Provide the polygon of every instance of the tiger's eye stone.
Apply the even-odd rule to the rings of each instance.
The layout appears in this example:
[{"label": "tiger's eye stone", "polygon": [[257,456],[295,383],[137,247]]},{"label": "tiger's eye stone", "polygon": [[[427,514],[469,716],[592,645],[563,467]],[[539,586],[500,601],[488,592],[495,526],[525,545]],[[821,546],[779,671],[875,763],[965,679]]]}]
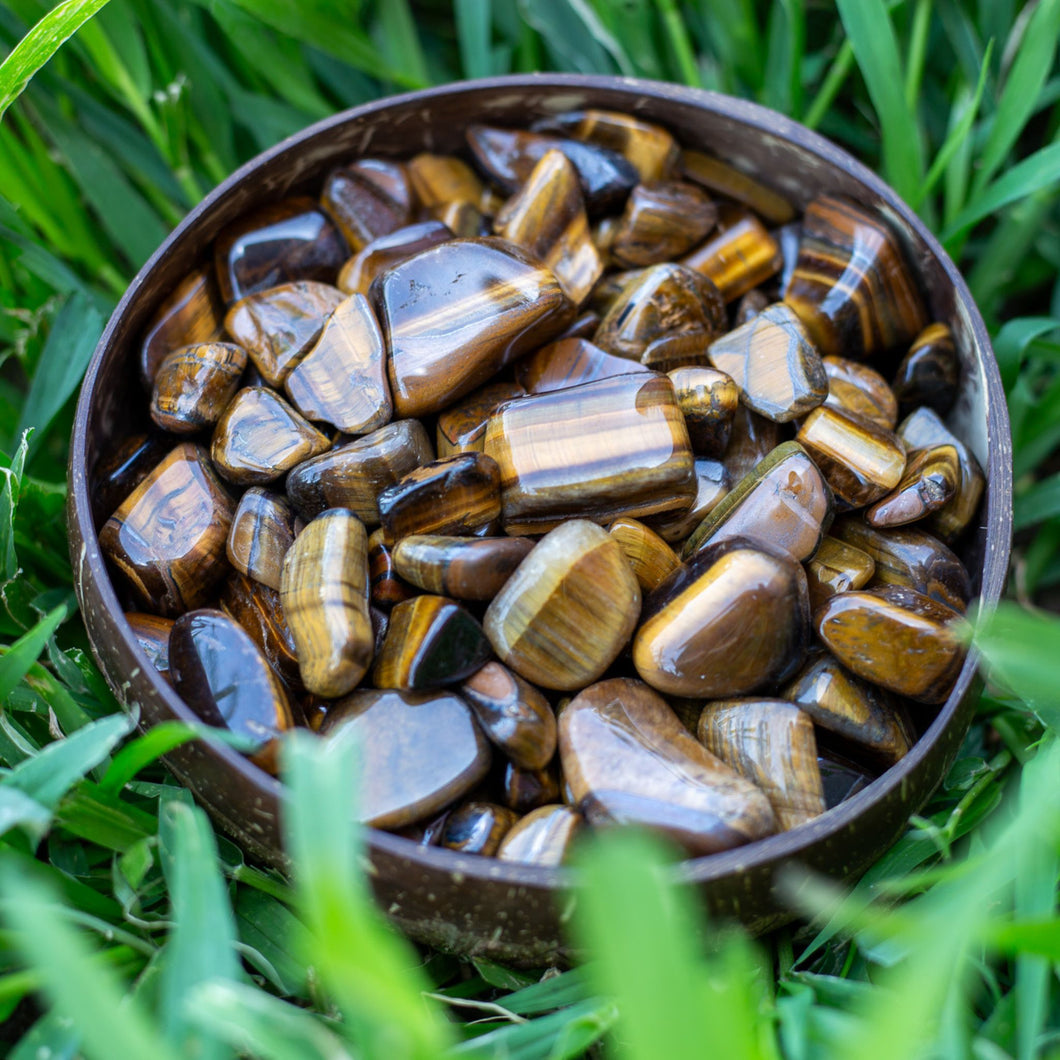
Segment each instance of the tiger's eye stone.
[{"label": "tiger's eye stone", "polygon": [[279,592],[236,571],[223,584],[219,600],[219,607],[248,634],[286,685],[297,692],[303,689],[298,662],[296,646],[282,608]]},{"label": "tiger's eye stone", "polygon": [[173,619],[137,612],[129,612],[124,615],[138,644],[158,672],[169,679],[169,636],[174,623]]},{"label": "tiger's eye stone", "polygon": [[918,407],[927,406],[944,416],[955,403],[960,376],[960,365],[951,331],[944,323],[932,323],[918,335],[897,369],[893,387],[904,416]]},{"label": "tiger's eye stone", "polygon": [[515,365],[516,380],[524,388],[526,393],[539,394],[625,374],[650,371],[647,367],[634,361],[612,355],[585,338],[562,338],[541,348]]},{"label": "tiger's eye stone", "polygon": [[622,515],[635,517],[687,508],[694,494],[693,459],[685,426],[669,379],[655,374],[633,374],[610,378],[544,394],[532,395],[501,407],[489,420],[484,450],[500,467],[503,525],[510,536],[549,530],[570,515],[604,523]]},{"label": "tiger's eye stone", "polygon": [[126,498],[100,531],[100,546],[107,559],[117,568],[143,608],[170,617],[201,606],[210,599],[214,585],[230,570],[224,550],[235,507],[201,446],[183,442],[171,451],[151,473]]},{"label": "tiger's eye stone", "polygon": [[654,355],[658,360],[658,346],[683,338],[693,337],[705,346],[724,331],[726,325],[724,307],[720,295],[711,283],[682,265],[669,263],[651,266],[625,287],[604,316],[593,340],[596,345],[617,356],[639,361],[652,346]]},{"label": "tiger's eye stone", "polygon": [[462,804],[449,813],[441,837],[440,846],[463,853],[491,857],[495,854],[502,841],[517,820],[517,815],[508,808],[489,802],[473,801]]},{"label": "tiger's eye stone", "polygon": [[296,516],[287,499],[257,487],[247,490],[240,499],[234,515],[227,542],[227,554],[229,561],[235,569],[275,590],[279,589],[283,560],[296,535]]},{"label": "tiger's eye stone", "polygon": [[733,327],[738,327],[752,320],[771,304],[770,297],[760,288],[753,288],[741,297],[737,305],[733,322]]},{"label": "tiger's eye stone", "polygon": [[534,810],[517,822],[508,832],[497,851],[496,856],[499,861],[554,867],[564,863],[575,839],[584,826],[584,818],[575,810],[565,805],[544,805]]},{"label": "tiger's eye stone", "polygon": [[434,212],[438,220],[443,224],[457,237],[466,238],[486,236],[491,235],[492,227],[489,221],[477,206],[468,202],[452,202],[442,207],[436,208]]},{"label": "tiger's eye stone", "polygon": [[486,429],[490,416],[504,402],[526,395],[525,389],[517,383],[498,382],[485,385],[440,413],[437,419],[436,436],[437,451],[439,458],[466,452],[483,451]]},{"label": "tiger's eye stone", "polygon": [[825,808],[813,723],[809,715],[790,703],[772,699],[736,699],[709,703],[700,714],[697,736],[706,748],[741,775],[756,784],[767,796],[774,812],[779,830],[789,830],[823,813]]},{"label": "tiger's eye stone", "polygon": [[858,764],[829,750],[823,750],[818,758],[818,765],[821,775],[825,800],[828,810],[861,791],[876,778],[873,772]]},{"label": "tiger's eye stone", "polygon": [[285,388],[292,403],[306,419],[328,423],[349,434],[367,434],[380,428],[390,420],[393,410],[386,374],[384,341],[370,304],[363,295],[354,294],[338,305],[328,319],[316,344],[287,375]]},{"label": "tiger's eye stone", "polygon": [[641,597],[639,586],[617,541],[599,527],[583,519],[568,520],[541,539],[486,609],[484,629],[500,661],[533,684],[549,689],[576,690],[599,678],[624,647],[638,619]]},{"label": "tiger's eye stone", "polygon": [[504,205],[492,224],[496,233],[522,248],[550,269],[571,301],[578,306],[585,300],[605,267],[590,236],[587,218],[576,171],[561,151],[553,150],[546,153],[536,165],[525,183]]},{"label": "tiger's eye stone", "polygon": [[815,617],[820,637],[842,665],[864,679],[891,691],[923,703],[939,704],[945,701],[963,662],[966,649],[951,627],[959,613],[932,598],[899,585],[887,585],[881,588],[841,594],[832,598]]},{"label": "tiger's eye stone", "polygon": [[877,501],[896,487],[902,478],[906,463],[906,450],[900,438],[893,432],[867,419],[827,406],[821,406],[810,412],[797,433],[797,440],[806,450],[821,470],[838,499],[851,508],[859,508]]},{"label": "tiger's eye stone", "polygon": [[310,198],[298,197],[275,203],[242,218],[227,227],[215,241],[215,264],[220,293],[224,301],[229,304],[254,293],[299,280],[331,282],[349,254],[343,238],[328,218]]},{"label": "tiger's eye stone", "polygon": [[663,538],[642,523],[632,518],[620,518],[607,527],[608,533],[618,541],[643,591],[648,593],[655,588],[680,565],[678,557]]},{"label": "tiger's eye stone", "polygon": [[716,340],[709,347],[710,362],[734,381],[744,404],[753,411],[777,422],[789,422],[823,403],[829,392],[828,380],[821,359],[794,312],[782,302],[767,307],[758,317]]},{"label": "tiger's eye stone", "polygon": [[825,404],[866,418],[889,430],[893,430],[897,421],[898,406],[895,395],[882,376],[867,365],[841,357],[825,357],[823,362],[828,381],[829,392]]},{"label": "tiger's eye stone", "polygon": [[741,404],[734,413],[730,440],[722,459],[733,482],[739,482],[780,444],[780,430],[776,423],[752,412]]},{"label": "tiger's eye stone", "polygon": [[813,555],[830,525],[834,510],[831,490],[815,463],[797,442],[786,442],[777,448],[727,494],[686,541],[684,555],[686,559],[708,545],[737,538],[745,538],[769,550],[781,550],[800,562]]},{"label": "tiger's eye stone", "polygon": [[693,854],[707,854],[737,846],[772,833],[776,822],[766,795],[709,752],[688,733],[663,699],[640,681],[618,678],[591,685],[572,700],[559,716],[559,751],[573,802],[592,824],[633,823],[664,831]]},{"label": "tiger's eye stone", "polygon": [[441,810],[473,789],[485,777],[490,765],[490,748],[464,700],[452,692],[422,693],[365,690],[354,693],[333,706],[320,731],[326,736],[341,727],[354,726],[362,753],[360,757],[358,818],[376,828],[397,828],[436,816]]},{"label": "tiger's eye stone", "polygon": [[220,335],[224,309],[217,287],[213,269],[204,265],[194,270],[181,281],[156,312],[145,332],[140,348],[140,373],[142,382],[149,390],[153,385],[155,374],[163,359],[175,349],[213,341]]},{"label": "tiger's eye stone", "polygon": [[480,624],[467,610],[452,600],[432,595],[419,595],[395,605],[391,611],[385,639],[372,668],[371,678],[375,687],[414,690],[427,690],[459,682],[479,669],[490,657],[491,651]]},{"label": "tiger's eye stone", "polygon": [[465,202],[478,206],[482,204],[486,192],[482,181],[465,162],[454,156],[422,152],[406,163],[406,169],[413,190],[421,206],[432,212],[445,208],[448,204]]},{"label": "tiger's eye stone", "polygon": [[557,132],[577,140],[595,144],[624,156],[636,169],[642,183],[668,179],[680,160],[679,150],[672,135],[660,126],[634,118],[627,114],[599,109],[587,109],[541,119],[532,126],[533,131]]},{"label": "tiger's eye stone", "polygon": [[367,671],[372,657],[374,641],[368,598],[367,537],[363,523],[349,510],[331,509],[309,523],[291,546],[284,561],[280,593],[283,610],[296,645],[301,675],[306,689],[328,699],[344,695],[355,687]]},{"label": "tiger's eye stone", "polygon": [[822,355],[840,355],[860,360],[910,342],[928,323],[917,280],[908,267],[898,241],[880,215],[842,197],[826,195],[811,201],[804,214],[798,260],[784,299],[796,310]]},{"label": "tiger's eye stone", "polygon": [[291,370],[318,339],[327,318],[345,298],[337,288],[323,283],[306,281],[277,286],[248,296],[232,306],[225,318],[225,328],[233,340],[245,348],[255,366],[270,386],[280,389]]},{"label": "tiger's eye stone", "polygon": [[833,657],[826,653],[813,658],[783,691],[783,696],[795,704],[819,726],[841,738],[848,744],[867,752],[872,758],[888,766],[896,762],[905,755],[912,745],[912,737],[903,718],[886,692],[844,670]]},{"label": "tiger's eye stone", "polygon": [[388,612],[393,606],[415,595],[415,590],[400,577],[396,567],[394,554],[385,541],[383,530],[380,526],[368,537],[368,558],[370,585],[370,596],[372,605]]},{"label": "tiger's eye stone", "polygon": [[534,545],[532,539],[521,537],[490,537],[474,538],[444,535],[413,534],[400,538],[394,549],[395,569],[405,580],[425,591],[464,600],[489,601],[497,594]]},{"label": "tiger's eye stone", "polygon": [[387,339],[389,376],[396,413],[403,418],[438,411],[482,384],[508,363],[554,338],[572,320],[574,308],[551,271],[512,244],[496,238],[454,240],[421,252],[388,270],[373,287],[373,299]]},{"label": "tiger's eye stone", "polygon": [[696,484],[696,494],[691,506],[686,510],[659,516],[651,516],[646,519],[647,525],[665,541],[671,544],[682,542],[691,535],[729,493],[732,480],[725,466],[717,460],[696,457],[693,467]]},{"label": "tiger's eye stone", "polygon": [[397,201],[378,184],[351,168],[334,170],[325,181],[321,197],[321,206],[342,233],[351,251],[355,253],[374,240],[408,224],[411,218],[409,204]]},{"label": "tiger's eye stone", "polygon": [[134,434],[100,455],[93,469],[91,495],[94,522],[99,527],[161,461],[168,454],[173,440],[157,434]]},{"label": "tiger's eye stone", "polygon": [[156,372],[150,408],[151,418],[158,427],[175,434],[193,434],[215,423],[235,393],[247,362],[247,352],[241,347],[233,343],[211,342],[177,349],[166,356]]},{"label": "tiger's eye stone", "polygon": [[412,470],[433,460],[434,452],[425,430],[418,420],[401,420],[392,422],[372,433],[301,464],[289,473],[286,483],[288,497],[303,517],[310,520],[329,508],[349,508],[368,527],[379,525],[378,499],[383,490],[399,481]]},{"label": "tiger's eye stone", "polygon": [[410,534],[473,534],[486,528],[498,518],[501,512],[500,471],[495,461],[485,453],[469,452],[443,458],[414,469],[393,485],[386,488],[377,496],[384,541],[392,545]]},{"label": "tiger's eye stone", "polygon": [[509,761],[505,767],[503,777],[503,803],[519,814],[527,814],[545,805],[556,803],[560,798],[560,789],[555,770],[551,767],[542,769],[530,770],[519,767]]},{"label": "tiger's eye stone", "polygon": [[606,272],[596,284],[591,294],[588,305],[590,310],[602,317],[610,310],[620,295],[632,284],[639,281],[647,269],[635,269],[618,272]]},{"label": "tiger's eye stone", "polygon": [[976,456],[944,424],[933,409],[922,407],[909,415],[899,426],[898,435],[911,455],[917,449],[948,445],[957,450],[960,466],[960,482],[955,496],[939,510],[930,514],[925,521],[925,528],[949,543],[955,540],[970,524],[976,513],[985,488],[986,478]]},{"label": "tiger's eye stone", "polygon": [[855,518],[845,518],[835,523],[834,534],[843,541],[867,553],[875,563],[875,584],[895,585],[908,587],[935,599],[956,611],[963,613],[972,594],[968,573],[958,557],[940,541],[925,531],[912,527],[876,529]]},{"label": "tiger's eye stone", "polygon": [[188,705],[208,724],[226,728],[253,741],[255,746],[254,761],[272,773],[276,771],[277,737],[294,725],[291,706],[283,686],[247,633],[228,616],[219,611],[204,609],[190,612],[176,620],[170,635],[170,664],[174,687]]},{"label": "tiger's eye stone", "polygon": [[339,289],[347,294],[358,293],[367,296],[371,285],[376,277],[395,265],[420,252],[452,239],[454,234],[446,225],[435,219],[405,226],[371,241],[355,254],[343,267],[336,282]]},{"label": "tiger's eye stone", "polygon": [[556,750],[556,720],[550,704],[540,691],[498,662],[490,660],[461,685],[461,694],[470,705],[488,738],[518,767],[525,770],[541,770],[550,762]]},{"label": "tiger's eye stone", "polygon": [[217,423],[211,443],[211,458],[219,473],[231,482],[241,485],[261,485],[273,481],[298,464],[328,450],[331,444],[328,438],[309,423],[274,392],[265,387],[247,387],[236,394]]},{"label": "tiger's eye stone", "polygon": [[726,303],[734,301],[750,290],[763,284],[778,273],[783,263],[779,245],[755,215],[739,207],[727,207],[719,210],[716,233],[682,259],[682,264],[710,279],[717,287]]},{"label": "tiger's eye stone", "polygon": [[610,241],[609,249],[612,260],[621,267],[641,267],[673,260],[684,254],[706,237],[714,226],[717,218],[717,208],[708,195],[694,185],[679,181],[660,181],[652,184],[639,184],[632,191]]},{"label": "tiger's eye stone", "polygon": [[696,150],[684,150],[681,155],[681,168],[686,179],[696,182],[714,193],[742,204],[772,225],[783,225],[795,218],[795,211],[791,203],[774,191],[741,171],[717,158]]},{"label": "tiger's eye stone", "polygon": [[809,641],[810,612],[805,574],[798,563],[786,555],[765,553],[739,537],[702,550],[669,577],[646,601],[643,618],[633,641],[633,662],[641,678],[663,694],[688,697],[715,698],[743,695],[788,678],[802,663]]},{"label": "tiger's eye stone", "polygon": [[476,163],[491,180],[509,194],[515,193],[527,180],[536,165],[549,150],[560,150],[576,170],[586,207],[590,213],[599,214],[619,207],[638,179],[637,171],[622,155],[599,146],[537,133],[472,124],[468,127],[466,137]]},{"label": "tiger's eye stone", "polygon": [[959,457],[954,446],[945,445],[916,451],[910,456],[903,476],[896,489],[865,512],[865,519],[871,525],[878,528],[900,526],[916,521],[941,508],[953,498],[959,485],[960,477]]},{"label": "tiger's eye stone", "polygon": [[825,535],[813,556],[806,561],[806,569],[811,605],[815,609],[837,593],[860,589],[869,583],[875,573],[875,561],[867,552],[835,537]]},{"label": "tiger's eye stone", "polygon": [[723,372],[704,367],[684,367],[674,369],[667,373],[673,384],[678,404],[684,417],[693,451],[698,456],[720,458],[728,445],[734,416],[739,402],[739,391],[733,379]]}]

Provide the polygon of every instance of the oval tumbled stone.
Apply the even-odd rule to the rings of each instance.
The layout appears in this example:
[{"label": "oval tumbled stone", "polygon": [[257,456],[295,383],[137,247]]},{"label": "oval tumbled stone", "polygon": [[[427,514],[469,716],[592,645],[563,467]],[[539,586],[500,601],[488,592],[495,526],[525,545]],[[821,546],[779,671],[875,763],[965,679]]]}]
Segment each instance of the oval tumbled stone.
[{"label": "oval tumbled stone", "polygon": [[570,807],[561,805],[546,805],[534,810],[515,824],[507,834],[497,850],[497,858],[502,861],[547,866],[560,865],[566,857],[576,836],[584,826],[584,820],[578,812]]}]

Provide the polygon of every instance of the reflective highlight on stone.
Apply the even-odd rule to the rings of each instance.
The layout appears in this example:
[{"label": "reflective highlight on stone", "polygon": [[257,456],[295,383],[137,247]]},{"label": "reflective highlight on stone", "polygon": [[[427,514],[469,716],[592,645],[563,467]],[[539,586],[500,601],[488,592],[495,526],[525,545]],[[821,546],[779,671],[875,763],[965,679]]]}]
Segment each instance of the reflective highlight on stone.
[{"label": "reflective highlight on stone", "polygon": [[100,526],[162,460],[170,450],[174,440],[155,433],[132,435],[100,455],[93,469],[91,496],[94,523]]},{"label": "reflective highlight on stone", "polygon": [[477,207],[482,204],[485,191],[482,181],[464,161],[454,156],[422,152],[406,163],[406,169],[416,197],[421,205],[430,211],[440,210],[452,203],[471,203]]},{"label": "reflective highlight on stone", "polygon": [[610,257],[618,266],[630,268],[651,265],[673,260],[684,254],[706,237],[716,222],[717,208],[709,197],[695,185],[677,181],[661,181],[651,184],[639,184],[632,190],[609,244]]},{"label": "reflective highlight on stone", "polygon": [[415,590],[399,576],[396,568],[394,554],[385,541],[381,526],[368,537],[368,558],[371,602],[373,606],[388,612],[394,605],[415,596]]},{"label": "reflective highlight on stone", "polygon": [[298,692],[303,690],[295,643],[283,611],[278,591],[235,571],[224,581],[219,600],[219,607],[247,633],[288,688]]},{"label": "reflective highlight on stone", "polygon": [[448,227],[439,221],[431,220],[402,227],[367,244],[344,265],[336,282],[340,290],[347,294],[358,293],[367,296],[371,285],[375,278],[383,272],[417,253],[452,239],[454,234]]},{"label": "reflective highlight on stone", "polygon": [[618,541],[643,591],[650,592],[679,566],[679,560],[665,540],[642,523],[632,518],[622,518],[607,526],[608,533]]},{"label": "reflective highlight on stone", "polygon": [[156,670],[169,680],[169,636],[174,623],[173,619],[137,612],[127,612],[124,616],[131,629],[138,644]]},{"label": "reflective highlight on stone", "polygon": [[875,563],[871,555],[854,545],[831,536],[825,536],[812,557],[805,562],[811,606],[815,609],[830,597],[838,593],[860,589],[869,583],[875,573]]},{"label": "reflective highlight on stone", "polygon": [[828,380],[828,395],[825,404],[871,420],[892,431],[896,425],[898,408],[895,395],[882,376],[867,365],[841,357],[824,357],[823,364]]},{"label": "reflective highlight on stone", "polygon": [[219,295],[213,270],[204,266],[189,273],[159,307],[146,330],[140,348],[140,379],[149,390],[152,386],[158,366],[170,352],[181,347],[214,341],[219,336],[224,315],[224,307]]},{"label": "reflective highlight on stone", "polygon": [[227,554],[229,561],[235,569],[275,590],[279,589],[283,560],[296,535],[296,516],[286,498],[259,488],[250,488],[240,499],[233,518],[227,541]]},{"label": "reflective highlight on stone", "polygon": [[783,225],[795,218],[795,210],[786,199],[754,178],[717,158],[695,150],[684,150],[681,156],[681,166],[685,177],[728,199],[741,203],[770,224]]},{"label": "reflective highlight on stone", "polygon": [[696,486],[696,494],[691,506],[685,510],[660,516],[647,516],[646,524],[667,542],[673,544],[684,541],[710,514],[728,494],[731,484],[731,478],[725,466],[717,460],[696,457],[693,467]]},{"label": "reflective highlight on stone", "polygon": [[649,371],[647,367],[623,357],[614,356],[584,338],[562,338],[543,347],[515,365],[516,380],[528,393],[539,394],[626,374]]},{"label": "reflective highlight on stone", "polygon": [[868,524],[879,528],[901,526],[921,519],[944,506],[955,494],[959,484],[960,474],[959,457],[954,446],[945,445],[916,451],[909,459],[903,477],[893,492],[885,497],[866,512],[865,517]]},{"label": "reflective highlight on stone", "polygon": [[437,419],[436,436],[438,458],[455,455],[462,452],[483,451],[486,427],[493,412],[506,401],[525,396],[526,390],[517,383],[498,382],[485,385],[440,413]]},{"label": "reflective highlight on stone", "polygon": [[713,281],[726,303],[734,301],[752,289],[766,282],[780,271],[782,260],[779,244],[755,215],[739,207],[729,207],[719,210],[717,232],[704,243],[681,260],[683,264]]},{"label": "reflective highlight on stone", "polygon": [[555,770],[552,766],[542,769],[530,770],[519,767],[509,761],[505,767],[503,777],[503,802],[519,814],[526,814],[542,806],[557,802],[560,798],[560,789]]},{"label": "reflective highlight on stone", "polygon": [[510,829],[495,854],[499,861],[553,867],[562,864],[566,858],[576,837],[584,826],[584,818],[574,809],[561,805],[547,805],[536,809],[520,820]]},{"label": "reflective highlight on stone", "polygon": [[175,434],[193,434],[215,423],[235,393],[247,361],[246,350],[232,343],[211,342],[180,348],[167,355],[156,371],[150,410],[151,418],[158,427]]},{"label": "reflective highlight on stone", "polygon": [[944,416],[952,407],[956,398],[960,375],[960,365],[951,331],[944,323],[932,323],[918,335],[897,369],[893,387],[904,416],[919,406],[927,406]]},{"label": "reflective highlight on stone", "polygon": [[399,539],[394,549],[394,567],[403,579],[425,591],[464,600],[489,601],[497,594],[534,545],[532,539],[516,537],[468,537],[412,534]]},{"label": "reflective highlight on stone", "polygon": [[780,442],[780,431],[777,424],[752,412],[743,405],[739,405],[734,414],[730,440],[723,456],[723,461],[733,482],[740,482],[757,464],[774,450]]},{"label": "reflective highlight on stone", "polygon": [[463,853],[490,857],[495,854],[502,841],[517,820],[517,815],[507,808],[493,803],[478,801],[463,803],[448,814],[440,839],[440,846]]},{"label": "reflective highlight on stone", "polygon": [[739,400],[739,390],[733,379],[723,372],[704,367],[685,367],[674,369],[667,373],[673,384],[678,404],[684,417],[693,451],[698,456],[720,458],[725,451],[731,434],[732,424]]}]

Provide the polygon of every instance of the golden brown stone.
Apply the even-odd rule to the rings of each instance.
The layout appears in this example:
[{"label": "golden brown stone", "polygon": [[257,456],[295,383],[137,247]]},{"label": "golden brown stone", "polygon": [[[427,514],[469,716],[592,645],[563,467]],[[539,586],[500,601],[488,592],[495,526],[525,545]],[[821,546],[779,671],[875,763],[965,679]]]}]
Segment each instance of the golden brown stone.
[{"label": "golden brown stone", "polygon": [[92,472],[91,498],[94,524],[100,526],[161,461],[170,451],[173,440],[157,433],[139,434],[129,436],[111,448],[100,453]]},{"label": "golden brown stone", "polygon": [[396,604],[415,596],[415,589],[399,576],[396,566],[394,553],[386,543],[383,530],[380,526],[368,536],[368,554],[370,597],[373,606],[387,612]]},{"label": "golden brown stone", "polygon": [[660,181],[650,184],[639,184],[631,192],[622,215],[607,242],[611,258],[618,266],[632,268],[676,260],[705,238],[714,226],[717,216],[717,208],[710,198],[695,185],[677,181]]},{"label": "golden brown stone", "polygon": [[499,861],[554,867],[560,865],[567,857],[574,840],[584,826],[584,819],[576,810],[564,805],[545,805],[530,812],[510,829],[497,851],[496,856]]},{"label": "golden brown stone", "polygon": [[782,259],[778,242],[765,228],[757,216],[739,207],[727,207],[719,211],[716,233],[682,259],[682,264],[710,279],[717,287],[726,303],[734,301],[753,288],[757,287],[773,277],[781,269]]},{"label": "golden brown stone", "polygon": [[376,181],[368,179],[363,173],[350,168],[334,170],[326,179],[321,195],[321,205],[342,233],[351,251],[355,253],[374,240],[408,224],[411,218],[409,203],[397,201]]},{"label": "golden brown stone", "polygon": [[235,570],[222,585],[218,606],[247,633],[288,688],[300,693],[303,688],[298,662],[296,646],[282,608],[279,592]]},{"label": "golden brown stone", "polygon": [[229,561],[236,570],[274,589],[279,590],[283,560],[296,535],[296,516],[286,499],[260,488],[252,488],[243,493],[235,512],[227,541],[227,554]]},{"label": "golden brown stone", "polygon": [[822,359],[828,379],[829,392],[825,404],[869,419],[889,430],[894,430],[898,409],[895,395],[882,376],[869,366],[845,358],[832,356]]},{"label": "golden brown stone", "polygon": [[165,300],[155,314],[147,328],[141,344],[139,365],[141,380],[148,389],[152,388],[156,370],[168,353],[179,348],[214,341],[220,336],[224,312],[213,269],[203,266],[189,273]]},{"label": "golden brown stone", "polygon": [[741,404],[734,413],[729,443],[722,458],[733,482],[738,483],[780,444],[780,430],[776,423],[752,412]]},{"label": "golden brown stone", "polygon": [[431,212],[445,208],[448,204],[464,202],[480,207],[483,203],[486,190],[481,180],[465,162],[454,156],[422,152],[406,163],[406,169],[411,185],[420,204]]},{"label": "golden brown stone", "polygon": [[619,543],[643,591],[648,592],[652,590],[679,566],[679,560],[665,540],[642,523],[632,518],[622,518],[608,525],[607,530]]},{"label": "golden brown stone", "polygon": [[681,155],[681,167],[686,178],[704,186],[712,192],[742,204],[772,225],[782,225],[792,220],[796,214],[793,206],[783,197],[754,178],[717,158],[696,150],[684,150]]},{"label": "golden brown stone", "polygon": [[437,419],[436,438],[438,458],[451,456],[464,452],[483,451],[486,427],[493,412],[505,402],[525,395],[526,391],[517,383],[498,382],[485,385],[440,413]]},{"label": "golden brown stone", "polygon": [[160,364],[155,375],[150,411],[151,418],[159,428],[176,434],[193,434],[215,423],[235,393],[247,361],[247,352],[238,345],[222,342],[209,342],[177,349],[168,354]]},{"label": "golden brown stone", "polygon": [[131,629],[138,644],[156,670],[169,681],[169,636],[174,623],[174,619],[136,612],[127,612],[124,616]]},{"label": "golden brown stone", "polygon": [[517,815],[508,808],[490,802],[472,801],[458,806],[448,814],[440,840],[440,846],[463,853],[492,857],[509,831],[517,821]]},{"label": "golden brown stone", "polygon": [[674,369],[667,373],[673,384],[678,404],[684,417],[693,451],[698,456],[720,458],[725,451],[731,434],[733,418],[739,403],[739,390],[731,377],[716,369],[705,367],[684,367]]},{"label": "golden brown stone", "polygon": [[532,539],[520,537],[467,537],[413,534],[403,537],[394,548],[395,568],[402,578],[425,591],[464,600],[489,601],[497,594],[534,545]]},{"label": "golden brown stone", "polygon": [[557,776],[557,770],[551,765],[544,769],[530,770],[519,767],[508,761],[505,766],[502,783],[504,804],[519,814],[526,814],[542,806],[557,802],[560,798],[560,788]]},{"label": "golden brown stone", "polygon": [[941,415],[945,415],[953,405],[956,398],[960,375],[960,364],[951,330],[943,323],[932,323],[919,334],[898,367],[894,382],[894,391],[904,415],[921,406],[928,406]]},{"label": "golden brown stone", "polygon": [[343,267],[336,282],[339,289],[347,294],[358,293],[367,296],[371,285],[376,277],[395,265],[419,252],[430,248],[453,238],[453,232],[440,221],[431,220],[402,227],[367,244],[352,257]]},{"label": "golden brown stone", "polygon": [[805,562],[811,606],[814,610],[836,593],[859,589],[868,584],[875,572],[875,562],[871,555],[859,548],[835,537],[825,535],[812,557]]},{"label": "golden brown stone", "polygon": [[693,469],[696,485],[696,494],[691,506],[683,511],[647,517],[646,524],[669,544],[682,543],[694,532],[729,493],[732,480],[725,466],[716,460],[698,457],[694,460]]},{"label": "golden brown stone", "polygon": [[960,482],[959,456],[953,446],[944,445],[916,451],[909,459],[903,476],[894,491],[879,501],[865,513],[865,519],[871,525],[878,528],[901,526],[921,519],[945,506],[955,494]]},{"label": "golden brown stone", "polygon": [[515,378],[526,393],[539,394],[625,374],[650,371],[647,367],[629,359],[608,354],[586,338],[562,338],[544,346],[515,365]]}]

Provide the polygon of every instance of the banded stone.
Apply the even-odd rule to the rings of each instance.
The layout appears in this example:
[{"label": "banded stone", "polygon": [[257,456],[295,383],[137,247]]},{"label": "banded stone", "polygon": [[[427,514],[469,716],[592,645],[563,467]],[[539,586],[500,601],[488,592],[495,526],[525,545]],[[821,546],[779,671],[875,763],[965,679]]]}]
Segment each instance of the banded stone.
[{"label": "banded stone", "polygon": [[711,199],[696,185],[678,181],[661,181],[649,184],[639,184],[632,191],[610,239],[608,249],[612,260],[621,267],[633,268],[666,262],[680,257],[706,237],[716,222],[717,208]]},{"label": "banded stone", "polygon": [[413,534],[402,537],[395,546],[393,557],[396,571],[406,581],[425,591],[464,600],[489,601],[497,594],[534,545],[532,539],[517,537],[491,537],[475,538],[428,534]]},{"label": "banded stone", "polygon": [[177,349],[167,355],[158,367],[155,377],[150,409],[151,418],[159,428],[176,434],[193,434],[216,423],[238,388],[240,379],[247,362],[247,352],[235,343],[209,342]]},{"label": "banded stone", "polygon": [[235,569],[275,590],[279,589],[283,560],[297,533],[297,518],[286,498],[255,487],[246,491],[240,499],[233,518],[226,545],[228,559]]}]

